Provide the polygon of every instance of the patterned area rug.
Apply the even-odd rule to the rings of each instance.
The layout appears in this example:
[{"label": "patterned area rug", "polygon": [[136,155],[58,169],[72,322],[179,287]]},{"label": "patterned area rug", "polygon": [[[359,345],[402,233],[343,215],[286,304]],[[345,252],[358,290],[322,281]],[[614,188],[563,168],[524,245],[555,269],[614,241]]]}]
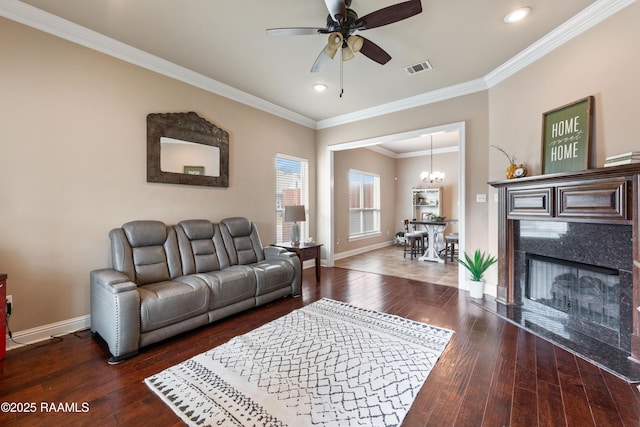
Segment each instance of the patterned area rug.
[{"label": "patterned area rug", "polygon": [[418,392],[452,336],[452,331],[395,316],[359,308],[329,299],[323,299],[230,340],[224,344],[145,379],[146,384],[188,425],[258,426],[387,426],[400,425]]}]

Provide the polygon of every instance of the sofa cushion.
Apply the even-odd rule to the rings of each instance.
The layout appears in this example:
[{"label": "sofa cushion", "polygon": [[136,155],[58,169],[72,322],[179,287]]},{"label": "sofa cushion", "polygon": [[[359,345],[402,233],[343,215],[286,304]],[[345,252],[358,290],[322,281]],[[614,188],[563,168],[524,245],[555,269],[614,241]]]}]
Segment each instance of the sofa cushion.
[{"label": "sofa cushion", "polygon": [[255,298],[257,286],[255,272],[251,267],[245,266],[231,266],[221,270],[197,274],[196,276],[204,280],[210,288],[211,294],[209,309],[212,310],[239,302],[248,299]]},{"label": "sofa cushion", "polygon": [[210,302],[210,296],[208,287],[204,281],[195,277],[183,276],[171,281],[163,281],[138,287],[140,302],[141,332],[147,332],[167,326],[206,312]]},{"label": "sofa cushion", "polygon": [[140,221],[134,221],[124,224],[122,227],[129,242],[132,247],[157,246],[162,246],[167,238],[167,228],[165,224],[159,221],[149,220],[142,220]]},{"label": "sofa cushion", "polygon": [[207,220],[199,220],[185,220],[174,226],[180,250],[183,272],[185,274],[201,273],[205,272],[221,270],[229,265],[229,260],[224,247],[224,243],[218,225],[214,224]]},{"label": "sofa cushion", "polygon": [[264,260],[264,254],[261,242],[255,224],[246,218],[242,217],[234,217],[225,219],[220,222],[220,228],[229,257],[230,263],[234,265],[238,264],[243,265],[252,264]]},{"label": "sofa cushion", "polygon": [[126,274],[130,280],[139,285],[144,285],[161,281],[165,281],[182,275],[178,245],[174,229],[159,221],[143,220],[126,223],[120,228],[111,230],[110,234],[113,265],[114,269]]},{"label": "sofa cushion", "polygon": [[141,285],[169,280],[170,276],[165,253],[162,246],[148,246],[144,247],[132,248],[133,258],[136,274],[136,281]]}]

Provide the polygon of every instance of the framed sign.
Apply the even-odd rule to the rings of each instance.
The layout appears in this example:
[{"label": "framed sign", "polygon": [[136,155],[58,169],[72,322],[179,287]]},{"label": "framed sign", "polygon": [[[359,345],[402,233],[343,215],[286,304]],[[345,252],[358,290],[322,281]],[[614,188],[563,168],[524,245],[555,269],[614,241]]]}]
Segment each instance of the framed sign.
[{"label": "framed sign", "polygon": [[203,166],[184,166],[184,172],[185,174],[196,175],[205,175],[205,167]]},{"label": "framed sign", "polygon": [[588,169],[591,165],[592,124],[594,97],[590,96],[580,100],[543,114],[542,145],[542,173],[545,174]]}]

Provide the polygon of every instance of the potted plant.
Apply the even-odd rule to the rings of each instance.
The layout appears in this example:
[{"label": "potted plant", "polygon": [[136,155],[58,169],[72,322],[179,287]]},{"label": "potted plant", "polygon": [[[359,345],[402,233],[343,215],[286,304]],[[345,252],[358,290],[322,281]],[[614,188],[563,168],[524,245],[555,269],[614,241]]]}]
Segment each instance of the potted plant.
[{"label": "potted plant", "polygon": [[465,251],[464,256],[465,259],[456,258],[456,260],[468,270],[471,275],[469,286],[470,296],[473,298],[482,299],[484,294],[484,281],[482,277],[484,273],[489,267],[497,262],[496,258],[477,249],[474,253],[473,257],[470,257]]}]

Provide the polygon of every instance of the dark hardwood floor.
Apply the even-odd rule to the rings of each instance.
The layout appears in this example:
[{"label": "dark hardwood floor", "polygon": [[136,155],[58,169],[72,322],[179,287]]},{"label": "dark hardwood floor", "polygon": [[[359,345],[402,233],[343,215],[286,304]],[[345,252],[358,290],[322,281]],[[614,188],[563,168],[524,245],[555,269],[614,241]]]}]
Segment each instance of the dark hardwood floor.
[{"label": "dark hardwood floor", "polygon": [[[0,400],[3,404],[0,419],[1,426],[122,425],[180,426],[182,422],[143,383],[144,378],[222,343],[236,335],[244,333],[300,307],[325,297],[343,301],[362,307],[394,314],[454,330],[455,334],[415,400],[402,426],[640,426],[640,393],[635,387],[581,359],[491,314],[470,301],[468,294],[452,287],[433,285],[409,279],[338,268],[323,268],[321,283],[317,284],[307,269],[301,298],[287,298],[218,322],[142,350],[139,355],[118,365],[108,366],[103,342],[92,338],[89,330],[69,335],[39,347],[24,347],[11,351],[2,365],[0,377]],[[6,412],[7,403],[13,403],[13,410],[35,403],[35,413]],[[59,412],[61,404],[77,412]]]}]

